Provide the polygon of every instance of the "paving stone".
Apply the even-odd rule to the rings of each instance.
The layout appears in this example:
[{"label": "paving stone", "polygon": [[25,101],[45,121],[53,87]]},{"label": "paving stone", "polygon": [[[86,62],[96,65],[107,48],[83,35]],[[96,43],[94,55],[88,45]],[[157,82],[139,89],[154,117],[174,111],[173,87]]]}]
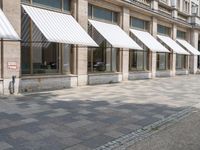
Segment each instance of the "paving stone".
[{"label": "paving stone", "polygon": [[1,141],[0,142],[0,150],[6,150],[12,148],[13,148],[13,146],[5,142]]},{"label": "paving stone", "polygon": [[107,136],[109,136],[113,138],[120,138],[118,137],[125,135],[123,133],[116,131],[111,131],[104,134]]},{"label": "paving stone", "polygon": [[79,144],[65,149],[66,150],[92,150],[92,149],[83,145]]},{"label": "paving stone", "polygon": [[21,121],[25,123],[29,123],[38,122],[38,120],[34,118],[29,118],[21,120]]},{"label": "paving stone", "polygon": [[108,142],[108,141],[112,141],[114,138],[104,135],[101,135],[94,137],[88,140],[83,142],[83,146],[84,145],[90,148],[95,148],[100,146]]},{"label": "paving stone", "polygon": [[72,128],[78,128],[84,126],[85,126],[92,123],[91,121],[87,120],[81,120],[79,121],[78,121],[66,124],[68,126]]}]

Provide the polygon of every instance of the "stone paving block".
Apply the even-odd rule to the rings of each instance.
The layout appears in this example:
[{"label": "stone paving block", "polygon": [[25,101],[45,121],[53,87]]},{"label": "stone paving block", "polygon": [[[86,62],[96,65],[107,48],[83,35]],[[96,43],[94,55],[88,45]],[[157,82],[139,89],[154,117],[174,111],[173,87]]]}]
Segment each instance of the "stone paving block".
[{"label": "stone paving block", "polygon": [[104,135],[100,135],[95,137],[94,137],[83,142],[81,143],[84,145],[88,147],[93,149],[102,145],[103,145],[109,141],[112,141],[114,138]]},{"label": "stone paving block", "polygon": [[120,138],[118,137],[125,135],[123,133],[116,131],[111,131],[106,133],[103,135],[109,136],[113,138]]},{"label": "stone paving block", "polygon": [[92,150],[92,149],[83,145],[79,144],[65,149],[66,150]]},{"label": "stone paving block", "polygon": [[88,125],[89,124],[90,124],[94,123],[88,120],[81,120],[79,121],[78,121],[66,124],[68,126],[72,128],[77,128]]},{"label": "stone paving block", "polygon": [[1,141],[0,142],[0,150],[7,150],[13,148],[13,146],[5,142]]},{"label": "stone paving block", "polygon": [[31,134],[28,132],[21,130],[17,130],[19,131],[11,132],[10,135],[13,139],[24,138],[22,139],[27,139]]},{"label": "stone paving block", "polygon": [[25,123],[29,123],[38,122],[38,120],[34,118],[29,118],[21,120],[21,121]]},{"label": "stone paving block", "polygon": [[85,110],[80,110],[77,112],[84,115],[89,114],[92,112]]},{"label": "stone paving block", "polygon": [[78,144],[82,142],[82,141],[76,138],[72,137],[68,137],[64,138],[60,138],[59,142],[66,146],[73,146]]}]

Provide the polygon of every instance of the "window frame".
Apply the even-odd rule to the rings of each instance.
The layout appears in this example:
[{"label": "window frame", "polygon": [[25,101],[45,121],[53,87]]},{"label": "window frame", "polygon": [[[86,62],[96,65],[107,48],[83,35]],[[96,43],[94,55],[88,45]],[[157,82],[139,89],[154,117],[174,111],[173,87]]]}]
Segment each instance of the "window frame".
[{"label": "window frame", "polygon": [[[159,52],[157,52],[156,55],[156,70],[161,71],[167,71],[171,69],[171,63],[170,65],[171,60],[170,62],[170,57],[171,53]],[[164,69],[160,69],[159,66],[161,66],[157,63],[160,63],[159,59],[160,61],[159,57],[161,57],[159,55],[161,54],[165,54],[165,68]]]},{"label": "window frame", "polygon": [[60,8],[53,7],[51,6],[45,5],[38,3],[32,1],[34,0],[21,0],[21,3],[24,4],[28,4],[32,6],[35,6],[40,8],[49,10],[54,11],[65,13],[70,14],[71,12],[72,5],[71,0],[67,0],[69,1],[69,10],[65,10],[64,7],[64,1],[66,0],[59,0],[61,4]]},{"label": "window frame", "polygon": [[[149,61],[150,55],[150,51],[148,50],[141,51],[139,50],[133,50],[129,51],[129,71],[133,72],[136,71],[149,71],[150,69],[150,65]],[[135,68],[132,67],[132,64],[134,60],[134,58],[133,56],[131,60],[131,55],[134,55],[135,52],[136,56],[136,63],[137,61],[137,55],[138,51],[140,53],[142,53],[143,59],[142,65],[142,69],[138,69],[137,67]],[[146,58],[146,65],[145,63],[145,56]],[[146,69],[145,67],[146,66]]]},{"label": "window frame", "polygon": [[[146,31],[150,30],[149,29],[149,21],[143,20],[142,19],[131,16],[130,19],[130,27],[134,29]],[[139,21],[143,22],[144,26],[142,27],[133,26],[135,25],[133,23],[135,19],[135,21]]]},{"label": "window frame", "polygon": [[[186,65],[187,67],[186,63],[187,65],[187,56],[185,55],[180,54],[176,54],[176,64],[176,70],[183,70],[187,68]],[[180,62],[181,60],[181,67],[179,67],[177,66],[178,64],[177,63],[178,57],[181,57]],[[179,61],[178,63],[180,63]]]},{"label": "window frame", "polygon": [[[88,6],[88,18],[101,21],[110,23],[114,24],[118,24],[119,22],[119,13],[105,8],[94,5],[89,3]],[[95,8],[99,9],[103,11],[106,11],[111,13],[111,20],[109,20],[102,18],[96,17],[94,14],[94,10]],[[115,18],[114,16],[115,14]],[[116,17],[116,21],[115,19]]]}]

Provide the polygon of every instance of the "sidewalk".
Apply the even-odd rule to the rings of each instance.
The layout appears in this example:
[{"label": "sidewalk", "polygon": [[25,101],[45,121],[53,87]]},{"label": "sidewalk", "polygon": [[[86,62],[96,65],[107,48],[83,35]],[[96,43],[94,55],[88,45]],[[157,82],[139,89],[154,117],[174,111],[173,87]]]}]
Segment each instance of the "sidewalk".
[{"label": "sidewalk", "polygon": [[189,107],[199,103],[200,97],[199,91],[200,87],[199,75],[192,76],[183,76],[172,78],[165,78],[150,80],[129,81],[124,83],[94,86],[89,86],[63,90],[31,94],[12,97],[1,97],[0,102],[0,150],[61,150],[65,149],[74,150],[90,150],[95,149],[111,141],[113,141],[130,133],[161,120],[164,120],[172,115],[176,114],[183,111]]}]

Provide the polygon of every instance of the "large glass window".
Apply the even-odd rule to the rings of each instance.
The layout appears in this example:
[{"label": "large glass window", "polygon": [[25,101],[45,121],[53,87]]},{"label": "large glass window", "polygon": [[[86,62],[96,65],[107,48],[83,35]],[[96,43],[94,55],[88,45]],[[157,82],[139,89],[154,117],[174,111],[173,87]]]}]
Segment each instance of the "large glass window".
[{"label": "large glass window", "polygon": [[130,50],[129,53],[129,70],[132,71],[145,71],[149,70],[149,51],[140,51]]},{"label": "large glass window", "polygon": [[157,70],[166,70],[170,69],[170,54],[168,53],[157,53]]},{"label": "large glass window", "polygon": [[160,34],[166,35],[170,36],[170,28],[165,26],[159,25],[157,27],[157,32]]},{"label": "large glass window", "polygon": [[113,11],[110,11],[110,10],[99,7],[92,5],[89,4],[88,9],[88,16],[93,19],[99,19],[109,21],[115,23],[119,22],[118,21],[118,13]]},{"label": "large glass window", "polygon": [[177,54],[176,57],[176,69],[185,69],[186,67],[186,56],[184,55]]},{"label": "large glass window", "polygon": [[70,11],[71,1],[72,0],[31,0],[33,1],[27,0],[21,0],[21,2],[26,3],[31,3],[31,1],[33,5],[38,5],[43,7],[47,7],[53,9],[57,9],[62,11],[62,10],[66,11]]},{"label": "large glass window", "polygon": [[184,39],[186,39],[186,32],[185,32],[178,30],[177,31],[177,38]]},{"label": "large glass window", "polygon": [[51,7],[54,8],[61,9],[62,3],[61,5],[61,0],[32,0],[33,4],[36,4],[34,3],[39,4],[45,6]]},{"label": "large glass window", "polygon": [[97,72],[118,72],[119,65],[118,63],[119,53],[119,49],[115,48],[112,48],[110,44],[108,42],[104,41],[100,46],[99,48],[90,48],[88,54],[88,72],[94,73]]},{"label": "large glass window", "polygon": [[144,30],[148,30],[148,21],[142,20],[137,18],[131,17],[131,23],[130,24],[132,28],[135,28]]},{"label": "large glass window", "polygon": [[31,20],[27,14],[22,12],[22,30],[21,35],[22,33],[21,52],[21,57],[22,75],[52,74],[70,73],[70,61],[71,47],[68,45],[61,44],[50,42],[48,42],[40,31],[37,27]]}]

